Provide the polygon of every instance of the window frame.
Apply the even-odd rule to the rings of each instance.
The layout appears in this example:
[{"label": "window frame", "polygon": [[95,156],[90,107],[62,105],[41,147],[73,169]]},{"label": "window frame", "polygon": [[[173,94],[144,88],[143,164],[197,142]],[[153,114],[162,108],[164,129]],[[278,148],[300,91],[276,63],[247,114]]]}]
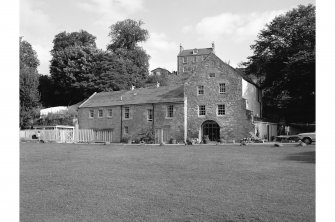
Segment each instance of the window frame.
[{"label": "window frame", "polygon": [[153,121],[153,109],[147,109],[147,120],[149,121]]},{"label": "window frame", "polygon": [[[218,104],[217,107],[217,116],[222,116],[226,115],[226,109],[225,104]],[[220,113],[220,108],[218,107],[223,106],[223,110],[224,114],[220,114],[219,111]],[[221,110],[222,112],[222,109]]]},{"label": "window frame", "polygon": [[[89,118],[94,118],[94,110],[89,110]],[[91,114],[92,114],[92,115],[91,116]]]},{"label": "window frame", "polygon": [[[166,118],[173,118],[174,116],[174,105],[167,105],[166,108]],[[172,106],[172,110],[171,108]]]},{"label": "window frame", "polygon": [[[103,118],[103,109],[100,109],[98,110],[98,118]],[[100,113],[100,112],[102,112]],[[101,114],[101,115],[100,115]]]},{"label": "window frame", "polygon": [[128,126],[124,126],[124,134],[129,134],[129,127]]},{"label": "window frame", "polygon": [[[198,85],[197,88],[197,95],[204,95],[204,85]],[[200,88],[201,86],[201,90]],[[201,92],[203,93],[200,93]]]},{"label": "window frame", "polygon": [[[225,94],[226,92],[226,83],[219,83],[219,94]],[[221,89],[221,85],[223,85],[223,91],[221,91],[222,87]]]},{"label": "window frame", "polygon": [[209,77],[211,78],[215,78],[216,77],[216,73],[209,73]]},{"label": "window frame", "polygon": [[183,59],[182,58],[182,63],[187,63],[187,57],[186,56],[182,57]]},{"label": "window frame", "polygon": [[[199,117],[203,117],[206,116],[206,105],[198,105],[198,115]],[[204,109],[201,109],[202,108]]]},{"label": "window frame", "polygon": [[130,119],[130,107],[129,106],[125,106],[124,109],[124,119]]},{"label": "window frame", "polygon": [[[113,117],[113,109],[108,109],[107,112],[107,117],[109,118]],[[111,114],[111,115],[110,116],[110,114]]]}]

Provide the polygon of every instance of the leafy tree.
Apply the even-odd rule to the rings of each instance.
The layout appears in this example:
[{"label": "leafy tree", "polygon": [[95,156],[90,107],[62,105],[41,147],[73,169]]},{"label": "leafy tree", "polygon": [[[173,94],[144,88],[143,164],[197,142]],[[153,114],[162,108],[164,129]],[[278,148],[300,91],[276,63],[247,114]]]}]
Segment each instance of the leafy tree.
[{"label": "leafy tree", "polygon": [[256,42],[251,48],[255,54],[249,57],[245,64],[247,74],[256,76],[264,92],[263,102],[264,106],[264,116],[275,120],[284,119],[289,122],[302,121],[311,122],[315,121],[315,6],[311,5],[305,6],[301,5],[283,15],[277,17],[261,31]]},{"label": "leafy tree", "polygon": [[85,31],[69,33],[63,32],[55,36],[53,50],[51,51],[52,57],[50,68],[50,71],[55,90],[53,95],[58,104],[56,105],[70,105],[78,102],[86,98],[94,92],[95,88],[94,84],[96,76],[94,74],[92,70],[93,69],[96,56],[101,51],[96,48],[95,40],[94,36]]},{"label": "leafy tree", "polygon": [[96,42],[95,44],[96,37],[84,30],[80,30],[79,32],[71,32],[73,33],[62,32],[56,35],[53,41],[54,44],[52,52],[64,49],[71,46],[87,47],[91,47],[96,48]]},{"label": "leafy tree", "polygon": [[[148,34],[147,30],[141,28],[142,22],[138,22],[128,19],[111,26],[110,36],[112,37],[112,42],[107,47],[107,51],[100,50],[96,48],[95,37],[86,31],[74,32],[70,33],[62,32],[56,35],[53,41],[54,46],[51,52],[52,58],[50,67],[51,79],[44,77],[40,79],[42,84],[40,90],[46,92],[48,87],[55,89],[52,95],[48,94],[43,95],[43,104],[71,105],[85,99],[94,92],[119,90],[124,89],[129,89],[132,84],[138,87],[143,86],[148,75],[149,57],[143,49],[137,43],[144,41],[148,38]],[[52,101],[45,101],[46,98],[53,98]]]},{"label": "leafy tree", "polygon": [[34,118],[38,115],[39,99],[38,85],[39,85],[37,68],[39,64],[39,61],[36,53],[33,49],[30,43],[20,38],[20,128],[26,128],[30,127],[32,123]]},{"label": "leafy tree", "polygon": [[121,48],[122,49],[132,50],[136,49],[137,45],[139,42],[143,42],[147,40],[149,35],[147,30],[141,28],[141,27],[144,23],[141,21],[135,21],[130,19],[126,19],[126,20],[118,22],[110,27],[111,31],[110,31],[109,35],[111,38],[111,43],[107,47],[108,50],[114,51]]},{"label": "leafy tree", "polygon": [[[111,58],[117,59],[116,63],[119,63],[119,70],[115,70],[117,76],[111,76],[112,73],[105,72],[104,77],[108,78],[108,75],[112,79],[121,79],[126,82],[120,85],[117,84],[119,89],[124,89],[132,85],[139,87],[143,86],[145,81],[148,76],[149,60],[149,56],[144,49],[137,45],[139,43],[147,40],[148,36],[148,31],[141,27],[144,23],[141,21],[135,21],[130,19],[126,19],[126,20],[118,22],[110,27],[111,30],[109,34],[111,38],[111,43],[107,46],[107,50],[112,53],[112,56],[107,59],[104,65],[107,66],[111,63]],[[108,70],[113,70],[112,68]]]}]

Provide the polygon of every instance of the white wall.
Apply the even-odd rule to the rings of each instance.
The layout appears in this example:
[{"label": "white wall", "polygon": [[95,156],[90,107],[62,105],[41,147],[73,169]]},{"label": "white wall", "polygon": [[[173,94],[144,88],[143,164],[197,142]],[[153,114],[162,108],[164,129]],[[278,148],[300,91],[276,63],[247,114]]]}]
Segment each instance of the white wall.
[{"label": "white wall", "polygon": [[246,108],[249,110],[253,111],[253,115],[256,116],[261,117],[261,104],[258,100],[258,88],[254,85],[248,82],[242,78],[242,98],[246,99]]}]

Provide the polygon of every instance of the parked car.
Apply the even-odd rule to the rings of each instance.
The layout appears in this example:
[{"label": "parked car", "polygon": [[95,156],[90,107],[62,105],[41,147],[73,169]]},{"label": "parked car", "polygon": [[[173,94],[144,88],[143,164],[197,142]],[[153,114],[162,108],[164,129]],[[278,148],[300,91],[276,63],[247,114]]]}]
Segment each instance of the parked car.
[{"label": "parked car", "polygon": [[298,134],[299,137],[301,141],[307,144],[312,144],[310,143],[315,142],[315,138],[316,138],[315,132],[312,132],[308,133],[304,133]]},{"label": "parked car", "polygon": [[301,139],[297,136],[299,135],[279,135],[281,136],[276,136],[275,139],[276,142],[287,143],[294,143],[299,141]]}]

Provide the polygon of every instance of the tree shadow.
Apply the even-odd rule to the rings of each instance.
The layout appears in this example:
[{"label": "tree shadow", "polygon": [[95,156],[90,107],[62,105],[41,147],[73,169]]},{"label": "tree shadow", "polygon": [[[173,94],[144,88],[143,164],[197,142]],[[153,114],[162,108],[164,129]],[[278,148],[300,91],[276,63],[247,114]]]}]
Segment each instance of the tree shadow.
[{"label": "tree shadow", "polygon": [[301,161],[301,162],[310,163],[314,163],[315,165],[315,151],[312,151],[308,152],[303,152],[299,153],[291,154],[286,157],[286,160]]}]

